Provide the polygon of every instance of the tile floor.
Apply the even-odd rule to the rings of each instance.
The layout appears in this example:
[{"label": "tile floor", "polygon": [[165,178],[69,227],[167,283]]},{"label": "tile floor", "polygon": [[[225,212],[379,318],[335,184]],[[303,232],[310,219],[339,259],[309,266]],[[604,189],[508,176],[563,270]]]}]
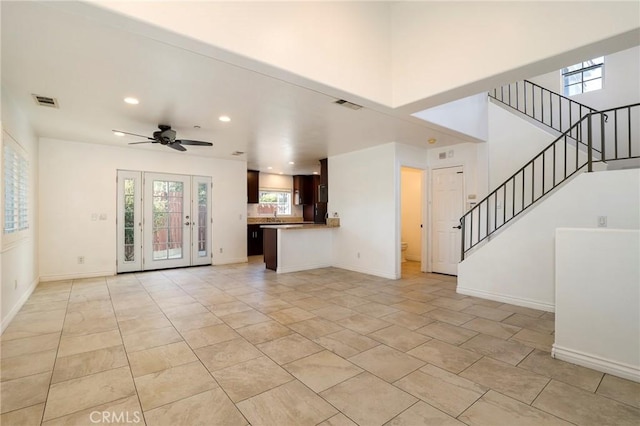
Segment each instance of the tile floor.
[{"label": "tile floor", "polygon": [[41,284],[1,337],[1,425],[89,425],[94,424],[201,425],[464,425],[640,425],[640,384],[552,359],[549,353],[553,340],[554,318],[553,314],[456,294],[454,277],[420,273],[415,263],[406,263],[401,280],[393,281],[333,268],[280,275],[265,270],[260,258],[254,258],[247,264],[162,271]]}]

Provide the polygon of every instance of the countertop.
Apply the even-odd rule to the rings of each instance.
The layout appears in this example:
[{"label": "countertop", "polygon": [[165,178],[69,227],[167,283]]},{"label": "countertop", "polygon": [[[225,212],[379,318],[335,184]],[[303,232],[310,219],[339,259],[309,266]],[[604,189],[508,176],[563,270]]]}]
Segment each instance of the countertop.
[{"label": "countertop", "polygon": [[335,226],[328,226],[325,224],[318,224],[311,222],[306,222],[304,223],[298,223],[294,224],[290,223],[263,225],[261,225],[261,228],[266,229],[284,229],[288,230],[297,229],[316,229],[331,228],[335,228]]}]

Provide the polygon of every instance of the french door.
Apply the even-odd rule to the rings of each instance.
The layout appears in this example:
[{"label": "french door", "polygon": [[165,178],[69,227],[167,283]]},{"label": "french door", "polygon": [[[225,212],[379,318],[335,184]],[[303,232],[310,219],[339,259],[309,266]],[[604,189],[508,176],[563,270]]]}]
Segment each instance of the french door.
[{"label": "french door", "polygon": [[117,239],[118,251],[117,272],[123,272],[162,269],[196,265],[211,264],[210,240],[211,230],[210,198],[211,178],[206,177],[118,170],[118,204]]}]

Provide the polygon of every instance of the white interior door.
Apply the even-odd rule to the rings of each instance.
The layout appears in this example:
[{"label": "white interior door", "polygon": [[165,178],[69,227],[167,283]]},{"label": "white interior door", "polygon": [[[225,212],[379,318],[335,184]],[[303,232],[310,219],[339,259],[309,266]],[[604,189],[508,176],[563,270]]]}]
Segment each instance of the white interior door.
[{"label": "white interior door", "polygon": [[192,202],[191,239],[192,243],[192,252],[191,257],[192,261],[192,265],[202,265],[211,264],[211,226],[212,222],[211,213],[211,193],[212,185],[210,177],[204,177],[194,176],[192,179],[192,194],[191,198]]},{"label": "white interior door", "polygon": [[117,273],[136,271],[142,271],[142,172],[127,171],[119,170],[117,176],[118,195],[117,200]]},{"label": "white interior door", "polygon": [[191,176],[150,173],[144,173],[144,199],[145,203],[143,232],[144,238],[144,270],[150,270],[189,266],[191,262]]},{"label": "white interior door", "polygon": [[464,212],[463,167],[453,167],[433,170],[432,175],[432,271],[452,275],[457,275],[457,267],[460,260],[461,236],[458,227],[460,218]]}]

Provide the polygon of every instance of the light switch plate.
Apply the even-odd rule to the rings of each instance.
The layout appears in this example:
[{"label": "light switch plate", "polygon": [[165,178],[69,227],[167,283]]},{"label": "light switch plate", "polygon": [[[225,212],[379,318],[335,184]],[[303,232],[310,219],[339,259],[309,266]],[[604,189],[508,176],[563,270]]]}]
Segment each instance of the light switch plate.
[{"label": "light switch plate", "polygon": [[598,219],[598,227],[607,227],[607,216],[599,216]]}]

